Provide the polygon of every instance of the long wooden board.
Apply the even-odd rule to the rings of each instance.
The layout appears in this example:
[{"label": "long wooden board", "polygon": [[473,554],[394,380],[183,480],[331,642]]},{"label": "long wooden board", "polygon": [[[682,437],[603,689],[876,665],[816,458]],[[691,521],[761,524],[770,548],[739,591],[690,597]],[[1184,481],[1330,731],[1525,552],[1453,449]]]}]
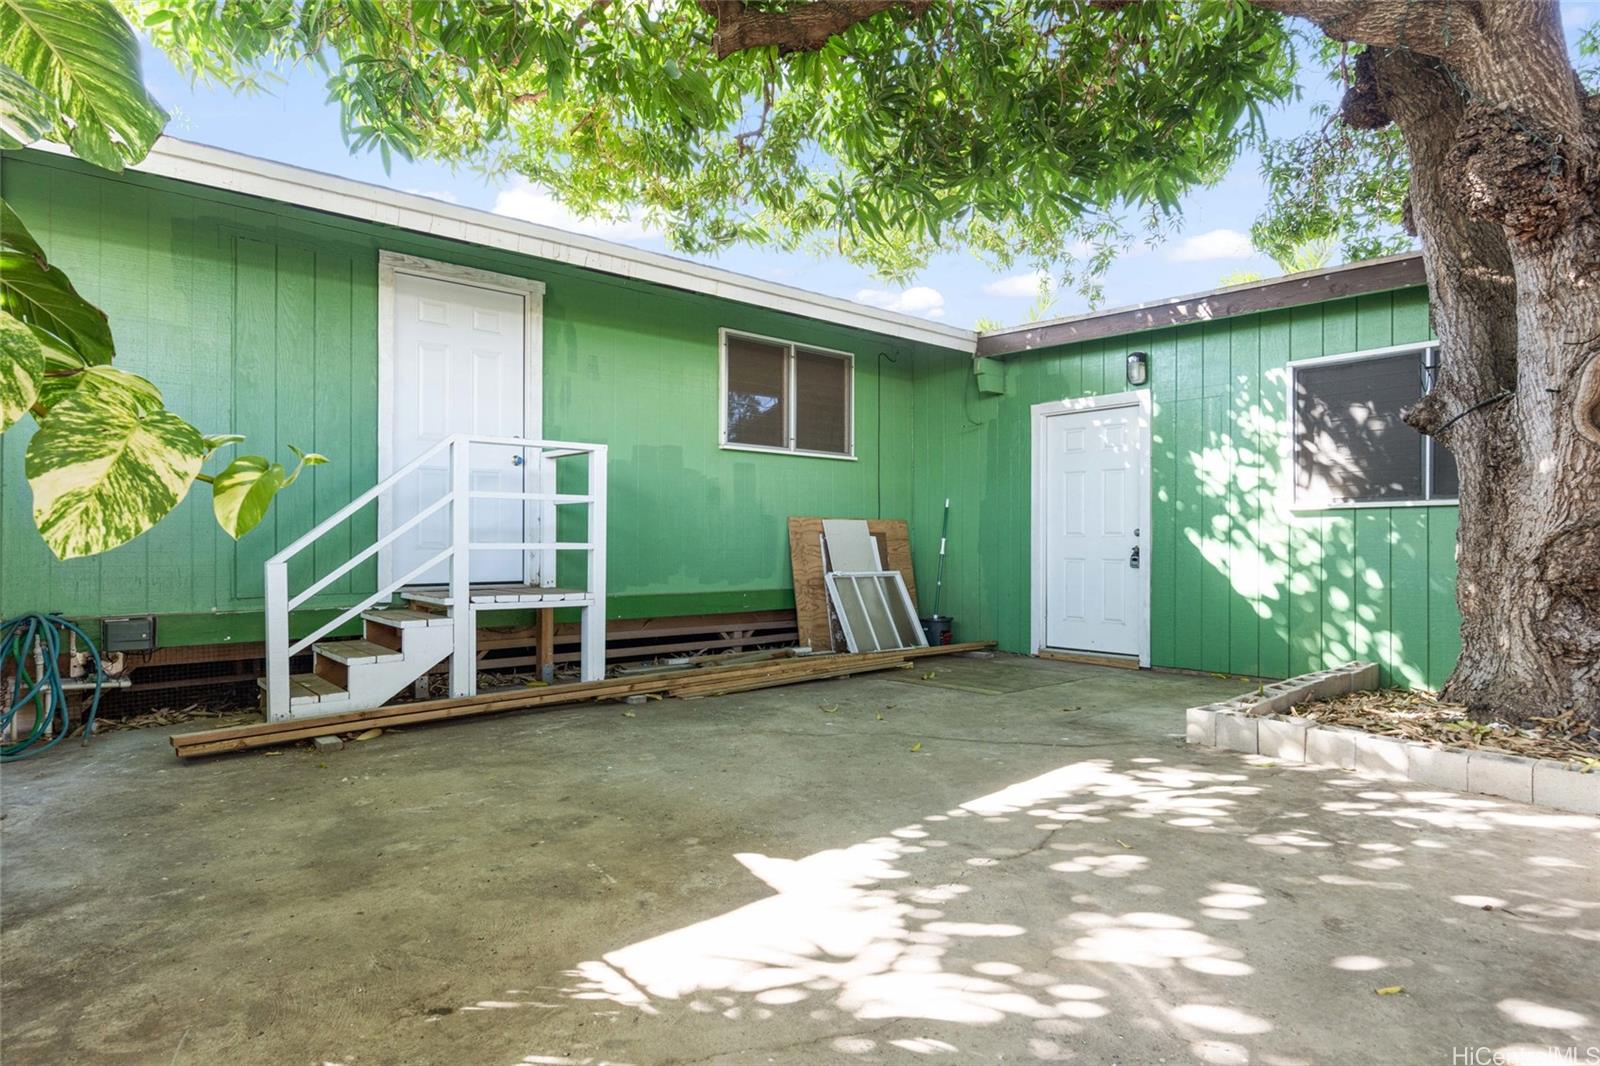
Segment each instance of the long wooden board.
[{"label": "long wooden board", "polygon": [[995,642],[966,643],[861,655],[815,655],[743,665],[713,666],[578,684],[488,693],[468,698],[424,701],[306,719],[256,723],[170,736],[169,740],[180,759],[252,749],[352,731],[438,721],[509,711],[620,698],[630,695],[704,695],[740,691],[896,667],[917,658],[993,648]]},{"label": "long wooden board", "polygon": [[[819,651],[835,647],[824,575],[824,566],[820,542],[824,519],[820,517],[790,517],[788,523],[799,642]],[[867,524],[869,532],[877,542],[884,566],[901,572],[915,607],[917,596],[907,523],[903,520],[868,519]],[[841,651],[844,646],[840,640],[836,645]]]}]

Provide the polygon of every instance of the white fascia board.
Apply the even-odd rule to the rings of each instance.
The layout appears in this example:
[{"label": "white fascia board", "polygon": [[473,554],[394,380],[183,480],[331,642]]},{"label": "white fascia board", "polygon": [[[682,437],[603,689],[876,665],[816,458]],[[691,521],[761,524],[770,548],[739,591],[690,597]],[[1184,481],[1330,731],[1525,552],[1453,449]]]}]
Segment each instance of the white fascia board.
[{"label": "white fascia board", "polygon": [[[699,293],[834,324],[973,354],[976,348],[976,332],[767,281],[675,257],[441,201],[213,147],[163,136],[136,171],[449,239],[524,254],[572,266]],[[60,146],[40,144],[41,149],[67,154]]]}]

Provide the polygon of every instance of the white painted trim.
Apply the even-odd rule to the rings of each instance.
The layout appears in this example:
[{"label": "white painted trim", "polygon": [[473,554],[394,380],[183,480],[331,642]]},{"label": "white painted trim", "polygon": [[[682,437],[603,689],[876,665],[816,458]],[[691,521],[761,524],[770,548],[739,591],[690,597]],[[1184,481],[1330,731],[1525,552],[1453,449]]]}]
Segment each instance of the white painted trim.
[{"label": "white painted trim", "polygon": [[[1316,514],[1348,510],[1425,507],[1452,507],[1460,505],[1458,498],[1441,498],[1361,501],[1299,502],[1295,496],[1294,478],[1296,472],[1294,452],[1296,429],[1295,387],[1296,371],[1302,368],[1335,365],[1410,353],[1420,353],[1441,346],[1437,339],[1293,360],[1286,363],[1285,387],[1284,430],[1280,453],[1283,474],[1278,493],[1281,506],[1291,513]],[[1426,464],[1427,438],[1423,438],[1424,460]]]},{"label": "white painted trim", "polygon": [[[391,442],[395,398],[394,345],[395,283],[398,274],[455,282],[523,297],[524,304],[524,402],[523,437],[534,441],[542,438],[542,369],[543,343],[542,308],[545,285],[541,281],[496,273],[380,249],[378,268],[378,377],[377,385],[378,481],[383,481],[395,468]],[[380,538],[394,526],[391,500],[387,493],[378,497],[378,533]],[[378,576],[380,588],[392,582],[393,557],[387,546],[378,554]],[[540,584],[539,565],[533,553],[526,553],[524,580],[530,584]],[[540,525],[536,503],[525,504],[527,528]]]},{"label": "white painted trim", "polygon": [[1031,607],[1030,651],[1033,655],[1050,648],[1046,639],[1045,587],[1046,516],[1044,510],[1046,422],[1049,417],[1136,406],[1140,411],[1140,433],[1145,461],[1141,476],[1138,543],[1140,554],[1144,624],[1141,630],[1138,658],[1141,667],[1151,667],[1151,582],[1152,562],[1151,542],[1153,443],[1153,404],[1151,388],[1146,387],[1115,394],[1063,399],[1030,406],[1031,434],[1031,553],[1030,603]]},{"label": "white painted trim", "polygon": [[[667,255],[404,192],[163,135],[146,158],[130,169],[225,191],[269,199],[314,210],[538,258],[743,303],[775,311],[970,353],[975,353],[977,334],[973,331],[772,282]],[[36,148],[62,155],[70,154],[63,146],[40,143]]]},{"label": "white painted trim", "polygon": [[[855,422],[856,370],[855,353],[724,327],[718,330],[719,376],[717,397],[719,447],[724,450],[742,451],[852,461],[857,460]],[[730,337],[751,340],[784,348],[786,377],[784,402],[786,409],[785,433],[789,446],[781,447],[730,442],[728,438],[727,413],[728,369],[728,341]],[[845,425],[847,452],[839,453],[794,448],[796,407],[794,403],[796,354],[798,349],[843,359],[848,365]]]}]

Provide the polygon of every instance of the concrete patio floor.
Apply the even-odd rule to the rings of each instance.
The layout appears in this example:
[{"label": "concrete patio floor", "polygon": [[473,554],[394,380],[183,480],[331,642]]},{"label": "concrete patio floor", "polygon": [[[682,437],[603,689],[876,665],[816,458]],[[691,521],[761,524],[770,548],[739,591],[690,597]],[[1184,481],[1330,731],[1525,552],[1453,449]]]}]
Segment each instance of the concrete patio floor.
[{"label": "concrete patio floor", "polygon": [[161,730],[116,733],[4,769],[0,845],[3,935],[1,1054],[7,1066],[41,1063],[795,1063],[950,1062],[1471,1064],[1600,1052],[1600,820],[1184,746],[1182,707],[1238,693],[1241,683],[1001,657],[933,660],[911,670],[705,700],[598,706],[408,729],[322,756],[305,747],[177,764]]}]

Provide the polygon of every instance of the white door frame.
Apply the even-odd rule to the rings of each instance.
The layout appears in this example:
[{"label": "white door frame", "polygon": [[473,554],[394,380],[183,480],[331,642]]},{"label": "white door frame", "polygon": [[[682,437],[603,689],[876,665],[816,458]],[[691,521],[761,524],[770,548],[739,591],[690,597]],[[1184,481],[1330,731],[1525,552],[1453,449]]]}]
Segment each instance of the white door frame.
[{"label": "white door frame", "polygon": [[1136,406],[1140,412],[1138,431],[1145,462],[1139,473],[1139,549],[1144,623],[1139,639],[1139,665],[1150,667],[1150,639],[1151,531],[1152,397],[1150,389],[1144,388],[1114,394],[1057,400],[1031,406],[1032,459],[1031,466],[1031,654],[1037,654],[1048,647],[1045,596],[1046,511],[1044,504],[1046,469],[1046,421],[1049,417]]},{"label": "white door frame", "polygon": [[[378,479],[381,483],[396,467],[390,439],[395,407],[395,277],[400,274],[465,284],[524,297],[524,403],[523,436],[534,441],[542,438],[542,305],[545,288],[544,282],[380,249],[378,267]],[[381,538],[394,528],[392,501],[387,493],[378,496],[378,534]],[[388,545],[378,552],[378,579],[380,588],[393,580],[393,558]],[[525,553],[526,582],[538,584],[538,553]],[[530,503],[526,514],[530,529],[538,521],[536,505]]]}]

